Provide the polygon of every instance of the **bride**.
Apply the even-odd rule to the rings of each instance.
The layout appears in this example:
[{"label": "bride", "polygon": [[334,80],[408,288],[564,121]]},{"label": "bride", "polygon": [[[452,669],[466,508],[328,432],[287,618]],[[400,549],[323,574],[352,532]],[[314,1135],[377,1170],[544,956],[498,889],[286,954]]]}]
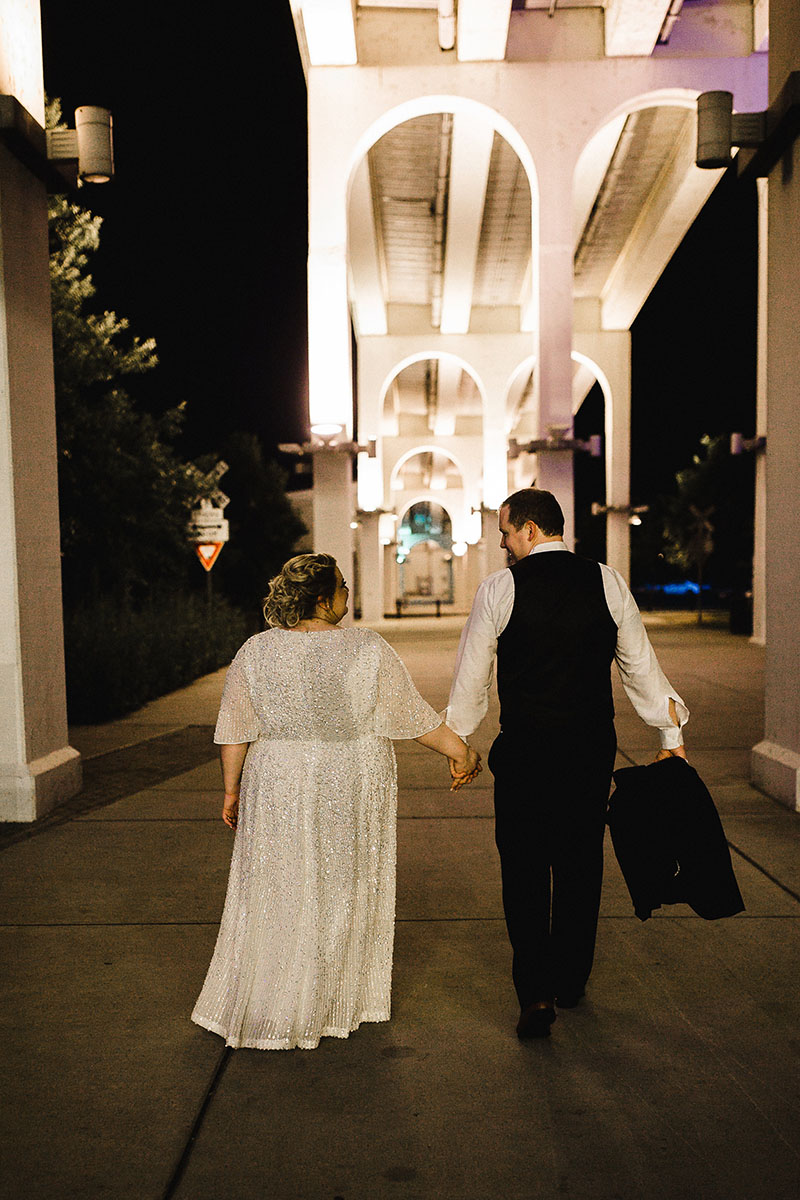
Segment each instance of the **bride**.
[{"label": "bride", "polygon": [[316,1048],[322,1036],[346,1037],[363,1022],[389,1020],[394,926],[396,837],[396,767],[391,739],[413,739],[450,759],[454,789],[472,780],[481,768],[478,754],[442,723],[438,715],[420,696],[400,658],[375,631],[339,626],[347,610],[348,588],[334,559],[327,554],[301,554],[288,561],[270,584],[263,611],[271,628],[245,642],[228,670],[215,736],[220,748],[225,795],[222,819],[236,831],[225,905],[215,951],[192,1019],[233,1046],[266,1049]]}]

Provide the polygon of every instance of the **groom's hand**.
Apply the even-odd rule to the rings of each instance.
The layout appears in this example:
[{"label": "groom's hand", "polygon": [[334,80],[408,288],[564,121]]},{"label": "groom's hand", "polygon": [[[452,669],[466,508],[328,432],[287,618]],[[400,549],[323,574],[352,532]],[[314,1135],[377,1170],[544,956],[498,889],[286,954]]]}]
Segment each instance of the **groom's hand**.
[{"label": "groom's hand", "polygon": [[472,781],[482,769],[480,756],[472,747],[468,747],[468,751],[462,760],[448,759],[449,766],[452,780],[451,791],[458,790],[466,784]]}]

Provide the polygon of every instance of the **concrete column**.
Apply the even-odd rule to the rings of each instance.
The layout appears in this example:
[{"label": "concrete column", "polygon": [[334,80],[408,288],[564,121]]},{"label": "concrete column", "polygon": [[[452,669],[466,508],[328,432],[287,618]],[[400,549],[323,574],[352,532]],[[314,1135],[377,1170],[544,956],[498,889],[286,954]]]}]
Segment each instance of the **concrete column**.
[{"label": "concrete column", "polygon": [[0,144],[0,520],[3,529],[0,562],[0,821],[32,821],[75,793],[81,786],[80,756],[68,744],[65,693],[49,271],[45,188]]},{"label": "concrete column", "polygon": [[[626,330],[597,330],[575,334],[576,350],[591,361],[603,390],[605,402],[605,447],[606,505],[626,509],[630,503],[630,443],[631,407],[630,333]],[[627,582],[630,576],[630,527],[628,513],[610,513],[606,517],[606,562],[620,571]]]},{"label": "concrete column", "polygon": [[385,545],[381,544],[382,560],[383,565],[384,597],[385,613],[395,612],[396,602],[400,594],[398,565],[396,559],[396,544]]},{"label": "concrete column", "polygon": [[308,100],[309,124],[308,171],[309,175],[308,332],[309,416],[311,425],[338,424],[352,435],[352,399],[351,336],[347,282],[347,172],[351,142],[350,132],[342,122],[332,127],[324,112],[324,101],[318,96],[317,77],[313,71],[309,77]]},{"label": "concrete column", "polygon": [[498,512],[487,508],[482,511],[482,533],[481,546],[483,554],[481,566],[482,570],[481,579],[494,572],[507,567],[506,553],[500,546],[500,535],[498,527]]},{"label": "concrete column", "polygon": [[[768,300],[768,179],[757,179],[758,191],[758,317],[757,340],[757,399],[756,436],[765,436],[767,425],[767,322]],[[753,581],[753,618],[752,641],[763,646],[766,642],[766,459],[764,453],[756,456],[755,478]]]},{"label": "concrete column", "polygon": [[[320,448],[313,451],[313,541],[315,553],[328,553],[334,555],[346,581],[352,586],[353,574],[353,531],[351,527],[355,511],[352,478],[352,461],[349,453],[330,448]],[[352,611],[345,619],[345,623],[351,623]]]},{"label": "concrete column", "polygon": [[[768,288],[766,384],[768,393],[765,520],[769,535],[766,548],[766,612],[765,737],[752,751],[752,774],[755,785],[791,808],[800,811],[800,557],[796,515],[800,507],[800,472],[796,469],[800,439],[800,405],[796,402],[800,371],[800,254],[800,138],[787,150],[769,178],[768,196]],[[776,97],[790,70],[800,69],[800,13],[794,0],[774,0],[770,7],[770,98]]]},{"label": "concrete column", "polygon": [[[537,362],[539,383],[539,437],[546,438],[554,427],[560,427],[570,436],[573,423],[572,400],[573,275],[572,171],[555,157],[543,165],[539,164],[540,176],[539,319]],[[537,486],[553,492],[561,504],[565,519],[565,540],[570,547],[574,544],[574,479],[572,454],[542,451],[537,454]]]},{"label": "concrete column", "polygon": [[375,512],[362,512],[359,516],[360,524],[358,542],[361,594],[361,619],[367,622],[379,621],[384,615],[384,590],[383,547],[380,542],[379,533],[379,514]]}]

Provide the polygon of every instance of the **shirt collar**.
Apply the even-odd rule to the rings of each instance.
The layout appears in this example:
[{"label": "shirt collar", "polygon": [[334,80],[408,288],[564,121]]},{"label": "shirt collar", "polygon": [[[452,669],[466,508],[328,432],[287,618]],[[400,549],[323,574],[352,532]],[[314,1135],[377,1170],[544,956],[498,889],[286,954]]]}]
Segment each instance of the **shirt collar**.
[{"label": "shirt collar", "polygon": [[540,543],[533,547],[528,556],[533,554],[554,551],[568,551],[568,548],[563,541],[550,542]]}]

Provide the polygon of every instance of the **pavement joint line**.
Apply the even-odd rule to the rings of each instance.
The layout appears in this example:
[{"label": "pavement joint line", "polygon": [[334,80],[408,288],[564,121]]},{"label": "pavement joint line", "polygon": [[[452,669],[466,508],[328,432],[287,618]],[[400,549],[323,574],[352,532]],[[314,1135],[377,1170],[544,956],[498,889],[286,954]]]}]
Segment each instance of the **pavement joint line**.
[{"label": "pavement joint line", "polygon": [[194,1144],[202,1126],[204,1118],[209,1107],[233,1052],[232,1046],[225,1046],[222,1051],[213,1075],[206,1091],[179,1159],[167,1183],[161,1200],[172,1200],[181,1182],[193,1150]]},{"label": "pavement joint line", "polygon": [[775,876],[754,859],[729,840],[726,839],[728,846],[744,860],[759,871],[771,882],[797,902],[800,903],[800,894],[784,884]]},{"label": "pavement joint line", "polygon": [[[0,930],[80,928],[148,928],[219,927],[219,920],[201,921],[188,921],[139,921],[31,922],[0,922]],[[504,923],[505,917],[466,917],[395,917],[395,924],[418,923]],[[741,912],[734,918],[739,921],[800,921],[800,914],[778,913],[761,913]],[[705,919],[694,913],[678,914],[674,913],[654,912],[652,920],[699,921]],[[634,912],[627,914],[600,914],[599,921],[638,920]]]}]

